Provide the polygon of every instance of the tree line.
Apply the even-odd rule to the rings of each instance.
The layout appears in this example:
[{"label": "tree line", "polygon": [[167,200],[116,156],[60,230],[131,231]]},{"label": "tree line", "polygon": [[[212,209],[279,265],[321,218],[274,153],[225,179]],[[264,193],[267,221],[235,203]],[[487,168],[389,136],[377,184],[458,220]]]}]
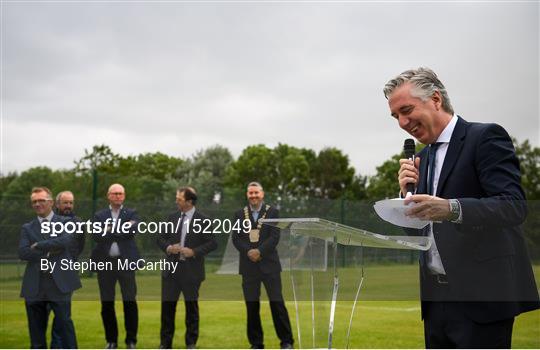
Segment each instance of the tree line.
[{"label": "tree line", "polygon": [[[118,181],[126,187],[128,204],[135,203],[148,219],[162,219],[163,212],[174,210],[175,191],[179,186],[191,185],[198,190],[201,205],[214,205],[217,217],[223,212],[233,212],[240,203],[244,203],[246,183],[255,180],[261,182],[271,203],[284,203],[284,207],[295,206],[296,214],[301,212],[309,215],[324,203],[332,203],[338,213],[335,219],[344,223],[343,213],[348,208],[342,204],[362,201],[369,202],[396,197],[398,193],[397,175],[401,154],[396,154],[377,167],[375,175],[371,176],[362,175],[350,164],[348,156],[336,148],[325,148],[319,151],[279,144],[273,148],[260,144],[246,147],[236,159],[227,148],[217,145],[201,150],[186,158],[167,155],[160,152],[123,156],[114,152],[108,145],[95,145],[76,160],[71,169],[53,169],[42,166],[33,167],[20,173],[0,174],[0,227],[3,233],[0,237],[0,252],[16,243],[21,224],[32,216],[28,198],[31,188],[38,185],[47,186],[55,193],[64,190],[72,190],[75,195],[79,213],[87,220],[93,211],[107,205],[105,195],[109,185]],[[528,140],[521,143],[514,139],[514,143],[521,166],[522,182],[529,203],[528,240],[540,251],[540,209],[535,200],[540,199],[540,148],[531,146]]]},{"label": "tree line", "polygon": [[[280,144],[273,148],[260,144],[246,147],[236,160],[227,148],[217,145],[199,151],[187,158],[171,156],[159,152],[125,156],[115,153],[108,145],[95,145],[79,159],[74,161],[74,168],[54,170],[47,167],[38,166],[19,173],[0,174],[0,191],[3,197],[27,196],[31,188],[38,184],[49,185],[54,193],[68,188],[80,196],[92,198],[92,187],[86,186],[93,176],[97,176],[98,192],[101,197],[108,185],[116,180],[126,182],[130,199],[161,200],[174,196],[174,188],[188,184],[198,189],[200,198],[207,201],[226,196],[243,196],[244,188],[249,181],[256,180],[263,184],[267,193],[271,193],[274,199],[282,200],[318,198],[323,199],[377,200],[396,196],[398,192],[397,175],[401,154],[396,154],[376,168],[374,176],[363,176],[350,164],[348,156],[336,148],[325,148],[320,151]],[[528,140],[520,143],[513,139],[521,166],[523,187],[529,200],[540,199],[540,148],[531,146]]]}]

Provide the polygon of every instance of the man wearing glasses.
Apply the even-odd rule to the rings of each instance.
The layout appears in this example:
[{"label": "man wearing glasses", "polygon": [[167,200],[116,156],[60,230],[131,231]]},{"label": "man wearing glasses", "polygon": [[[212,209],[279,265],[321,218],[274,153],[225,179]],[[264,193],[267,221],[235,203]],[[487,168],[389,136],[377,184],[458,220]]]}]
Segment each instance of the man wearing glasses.
[{"label": "man wearing glasses", "polygon": [[97,262],[112,263],[112,269],[105,269],[97,271],[99,289],[102,307],[101,314],[105,332],[107,349],[115,349],[118,345],[118,325],[114,306],[116,282],[118,281],[121,289],[124,311],[126,334],[125,342],[128,349],[136,348],[138,324],[138,309],[136,301],[136,283],[134,270],[118,270],[118,260],[126,259],[130,262],[136,262],[140,257],[134,238],[135,232],[132,228],[127,233],[120,229],[127,224],[134,228],[139,220],[136,210],[124,207],[125,195],[125,188],[119,184],[112,184],[108,190],[107,196],[110,206],[95,213],[94,222],[102,222],[102,227],[106,227],[106,234],[92,234],[97,244],[92,252],[91,259]]},{"label": "man wearing glasses", "polygon": [[[32,190],[31,197],[32,207],[37,216],[35,219],[23,225],[18,250],[20,259],[27,261],[21,289],[21,297],[24,297],[28,321],[31,344],[31,348],[47,348],[46,334],[49,312],[52,308],[58,327],[57,334],[64,348],[77,348],[77,344],[74,326],[71,317],[71,300],[72,292],[81,287],[80,279],[76,270],[58,268],[62,259],[73,260],[71,253],[73,242],[73,236],[63,232],[50,234],[51,230],[42,230],[47,224],[59,222],[64,223],[69,219],[56,215],[53,211],[53,201],[51,191],[45,187],[36,187]],[[56,265],[56,269],[51,267]]]}]

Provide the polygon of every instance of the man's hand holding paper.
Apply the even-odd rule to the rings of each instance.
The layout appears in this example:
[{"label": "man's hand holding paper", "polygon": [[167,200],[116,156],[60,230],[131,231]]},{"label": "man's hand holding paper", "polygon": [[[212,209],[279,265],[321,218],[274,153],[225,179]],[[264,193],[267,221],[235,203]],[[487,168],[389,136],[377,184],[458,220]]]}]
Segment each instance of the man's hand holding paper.
[{"label": "man's hand holding paper", "polygon": [[448,220],[451,215],[450,206],[449,201],[438,197],[424,194],[420,194],[414,195],[405,198],[404,203],[406,206],[410,203],[416,203],[405,211],[405,215],[412,218],[417,218],[421,220],[428,221],[440,222],[444,220]]}]

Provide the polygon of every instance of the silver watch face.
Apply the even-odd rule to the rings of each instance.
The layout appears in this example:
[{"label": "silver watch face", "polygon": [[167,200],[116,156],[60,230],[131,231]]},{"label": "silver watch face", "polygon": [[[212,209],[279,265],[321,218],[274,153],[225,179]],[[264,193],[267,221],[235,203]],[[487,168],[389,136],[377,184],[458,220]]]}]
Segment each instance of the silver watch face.
[{"label": "silver watch face", "polygon": [[455,216],[459,215],[459,207],[458,203],[454,200],[451,200],[450,202],[451,210],[452,214],[457,215]]}]

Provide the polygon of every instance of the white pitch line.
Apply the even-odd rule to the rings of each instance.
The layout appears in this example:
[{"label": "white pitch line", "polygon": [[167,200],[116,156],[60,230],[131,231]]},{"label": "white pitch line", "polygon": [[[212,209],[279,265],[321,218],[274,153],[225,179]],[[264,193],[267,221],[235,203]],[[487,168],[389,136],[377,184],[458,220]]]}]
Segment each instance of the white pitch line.
[{"label": "white pitch line", "polygon": [[411,312],[420,311],[420,307],[411,307],[407,308],[399,307],[387,307],[367,306],[361,306],[360,304],[359,308],[368,309],[378,310],[389,311],[396,311]]}]

